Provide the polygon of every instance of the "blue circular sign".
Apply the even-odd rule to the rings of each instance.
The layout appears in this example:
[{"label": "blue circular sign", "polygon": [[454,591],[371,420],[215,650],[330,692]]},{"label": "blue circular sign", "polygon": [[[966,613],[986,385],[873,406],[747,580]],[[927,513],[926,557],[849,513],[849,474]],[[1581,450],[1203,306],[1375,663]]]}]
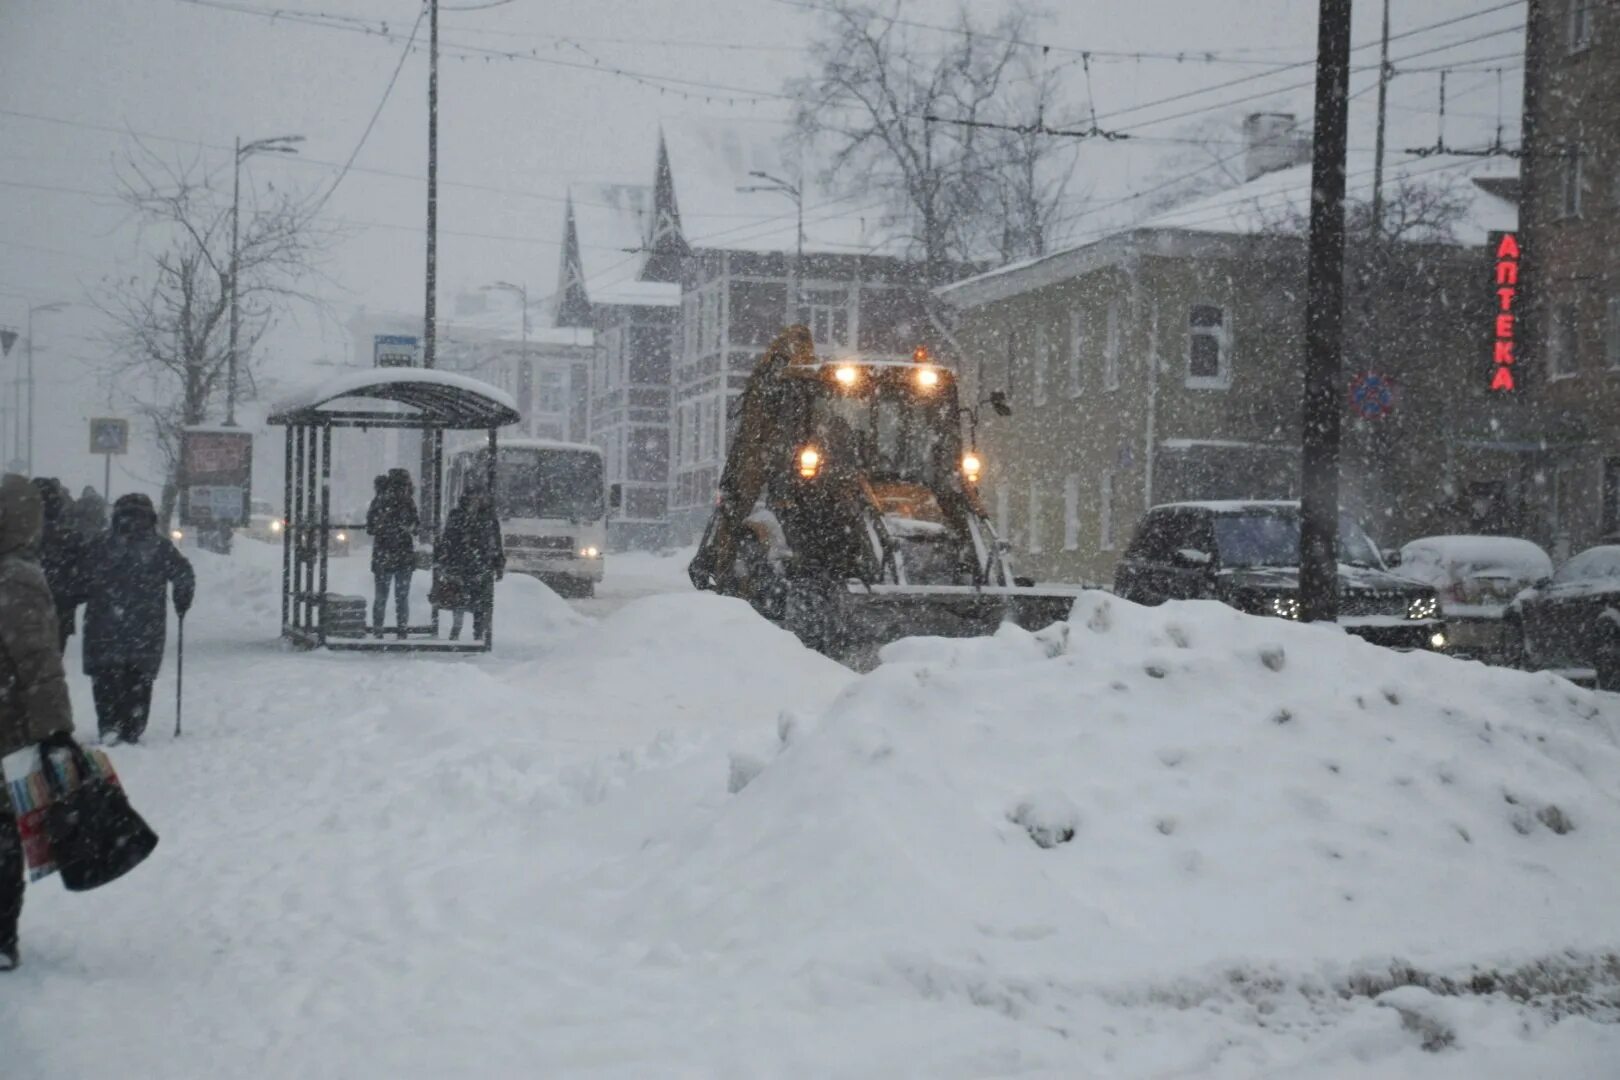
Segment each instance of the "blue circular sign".
[{"label": "blue circular sign", "polygon": [[1349,399],[1352,410],[1360,417],[1367,420],[1378,419],[1388,415],[1395,406],[1395,389],[1393,380],[1374,372],[1365,372],[1355,377],[1350,384]]}]

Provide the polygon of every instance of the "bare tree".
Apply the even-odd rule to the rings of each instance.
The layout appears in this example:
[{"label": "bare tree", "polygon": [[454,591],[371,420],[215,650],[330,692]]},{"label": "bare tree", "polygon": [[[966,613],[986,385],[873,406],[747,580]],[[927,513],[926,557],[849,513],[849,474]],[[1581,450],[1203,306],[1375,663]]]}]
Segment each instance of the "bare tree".
[{"label": "bare tree", "polygon": [[[142,225],[143,239],[157,249],[150,274],[110,283],[97,302],[113,322],[108,378],[129,400],[135,412],[149,422],[164,469],[162,516],[167,520],[178,494],[180,430],[208,422],[224,387],[230,362],[229,327],[232,276],[230,187],[195,159],[177,164],[143,148],[123,162],[119,176],[123,198]],[[240,396],[252,397],[260,359],[255,348],[277,316],[299,301],[322,306],[305,287],[331,234],[313,220],[319,204],[301,192],[271,189],[264,195],[244,191],[236,258],[239,319],[237,358]]]},{"label": "bare tree", "polygon": [[1037,16],[1026,0],[1016,0],[992,25],[983,25],[964,2],[957,11],[954,34],[934,34],[927,39],[898,18],[899,3],[887,8],[871,0],[831,0],[824,33],[810,44],[812,75],[790,84],[796,99],[795,128],[802,141],[827,155],[826,180],[846,195],[883,197],[889,225],[911,242],[923,262],[928,285],[947,281],[952,266],[1010,246],[1022,252],[1041,247],[1052,212],[1053,180],[1042,169],[1052,144],[1040,136],[1020,137],[1004,128],[1022,81],[1025,102],[1043,103],[1055,93],[1056,83],[1039,76],[1031,99],[1031,47],[1024,41]]},{"label": "bare tree", "polygon": [[1046,254],[1061,228],[1060,211],[1069,206],[1068,217],[1073,217],[1081,201],[1068,198],[1080,143],[1070,138],[1053,136],[1045,130],[1047,120],[1060,108],[1062,82],[1057,72],[1043,66],[1039,57],[1026,52],[1015,61],[1019,75],[1009,84],[1004,113],[1025,119],[993,130],[980,189],[992,193],[995,202],[989,209],[990,227],[999,231],[996,241],[1002,263]]},{"label": "bare tree", "polygon": [[1240,117],[1216,115],[1204,118],[1181,128],[1174,137],[1182,148],[1164,157],[1159,170],[1165,177],[1156,188],[1151,188],[1141,207],[1142,216],[1151,216],[1187,202],[1237,187],[1245,182],[1246,140]]}]

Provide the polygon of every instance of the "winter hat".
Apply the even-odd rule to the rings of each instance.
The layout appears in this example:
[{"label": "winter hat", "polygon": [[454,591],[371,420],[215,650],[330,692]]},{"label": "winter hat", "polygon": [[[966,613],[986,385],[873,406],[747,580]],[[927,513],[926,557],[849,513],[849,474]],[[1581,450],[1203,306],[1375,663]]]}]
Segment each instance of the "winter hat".
[{"label": "winter hat", "polygon": [[0,481],[0,555],[34,548],[38,543],[42,531],[43,511],[39,491],[28,479],[18,474],[8,473]]}]

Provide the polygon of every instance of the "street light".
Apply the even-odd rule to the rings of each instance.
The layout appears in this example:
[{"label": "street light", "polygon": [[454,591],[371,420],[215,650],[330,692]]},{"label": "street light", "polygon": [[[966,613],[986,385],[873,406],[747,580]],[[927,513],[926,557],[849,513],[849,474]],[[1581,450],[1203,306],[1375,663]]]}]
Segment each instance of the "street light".
[{"label": "street light", "polygon": [[[521,346],[518,372],[520,385],[520,405],[526,414],[523,419],[524,425],[532,430],[533,413],[532,392],[533,374],[529,366],[528,348],[529,330],[529,302],[526,284],[514,284],[503,280],[482,287],[482,291],[501,291],[510,292],[518,296],[521,304]],[[526,385],[528,392],[523,392]]]},{"label": "street light", "polygon": [[801,186],[762,171],[751,170],[748,175],[768,182],[764,184],[739,186],[735,189],[740,193],[773,192],[786,195],[792,199],[796,208],[797,223],[796,230],[796,248],[793,269],[793,279],[790,289],[794,297],[795,319],[802,322],[804,305],[803,284],[803,252],[805,239],[803,213],[803,198]]},{"label": "street light", "polygon": [[27,438],[25,462],[27,474],[31,476],[35,473],[33,467],[35,393],[34,344],[33,318],[36,313],[58,312],[70,305],[64,301],[54,301],[44,304],[30,306],[27,310],[26,362],[28,391],[27,396],[27,413],[26,426]]},{"label": "street light", "polygon": [[237,137],[235,146],[231,246],[229,334],[228,352],[226,426],[234,426],[238,379],[238,353],[237,346],[239,323],[238,288],[240,173],[243,159],[258,152],[294,154],[298,152],[295,144],[304,141],[302,134],[261,139],[245,144]]}]

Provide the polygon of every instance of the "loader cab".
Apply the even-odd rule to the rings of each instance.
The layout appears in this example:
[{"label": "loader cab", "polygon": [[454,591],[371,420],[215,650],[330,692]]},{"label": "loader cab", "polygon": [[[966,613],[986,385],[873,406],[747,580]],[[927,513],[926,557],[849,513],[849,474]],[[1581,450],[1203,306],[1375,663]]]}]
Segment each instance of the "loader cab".
[{"label": "loader cab", "polygon": [[957,419],[957,397],[954,377],[948,370],[929,364],[840,360],[823,363],[809,412],[812,439],[823,446],[827,467],[844,460],[874,488],[889,486],[919,487],[935,493],[949,490],[961,466],[962,451]]}]

